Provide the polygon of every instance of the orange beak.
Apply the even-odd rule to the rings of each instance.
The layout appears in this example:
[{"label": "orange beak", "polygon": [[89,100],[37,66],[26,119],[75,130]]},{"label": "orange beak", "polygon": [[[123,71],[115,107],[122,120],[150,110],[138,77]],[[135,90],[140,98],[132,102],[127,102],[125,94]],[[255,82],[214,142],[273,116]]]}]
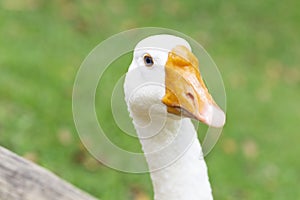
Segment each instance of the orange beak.
[{"label": "orange beak", "polygon": [[225,120],[225,115],[224,113],[215,102],[209,93],[208,90],[203,81],[199,69],[199,65],[198,60],[191,51],[184,46],[177,46],[169,53],[167,62],[165,66],[165,83],[166,91],[165,95],[161,101],[167,106],[167,111],[173,114],[193,118],[206,124],[213,127],[220,127],[224,126]]}]

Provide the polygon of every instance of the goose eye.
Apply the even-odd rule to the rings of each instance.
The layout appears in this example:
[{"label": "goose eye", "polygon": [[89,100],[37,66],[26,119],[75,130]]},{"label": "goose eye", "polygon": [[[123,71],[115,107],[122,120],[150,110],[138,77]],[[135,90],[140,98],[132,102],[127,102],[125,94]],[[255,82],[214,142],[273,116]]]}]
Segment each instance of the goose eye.
[{"label": "goose eye", "polygon": [[149,54],[145,54],[147,55],[144,55],[144,62],[147,67],[151,67],[154,63],[153,59]]}]

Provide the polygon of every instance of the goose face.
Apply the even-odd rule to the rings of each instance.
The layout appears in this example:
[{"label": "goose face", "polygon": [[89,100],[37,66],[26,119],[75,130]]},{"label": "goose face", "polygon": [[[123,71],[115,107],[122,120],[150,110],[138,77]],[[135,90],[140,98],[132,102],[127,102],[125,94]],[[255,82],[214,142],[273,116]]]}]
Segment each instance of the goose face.
[{"label": "goose face", "polygon": [[209,92],[200,74],[198,60],[191,51],[191,47],[184,39],[170,35],[156,35],[147,38],[139,42],[134,50],[133,59],[126,76],[124,85],[125,97],[127,104],[131,113],[143,115],[149,115],[150,111],[152,115],[163,116],[169,115],[169,117],[180,116],[192,118],[214,127],[222,127],[225,122],[225,114],[214,101]]}]

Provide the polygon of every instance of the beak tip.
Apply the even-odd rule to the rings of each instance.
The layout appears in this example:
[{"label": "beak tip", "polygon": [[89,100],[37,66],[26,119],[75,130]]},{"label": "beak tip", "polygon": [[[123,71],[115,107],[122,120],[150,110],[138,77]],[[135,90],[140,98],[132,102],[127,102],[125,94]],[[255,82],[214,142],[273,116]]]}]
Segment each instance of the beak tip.
[{"label": "beak tip", "polygon": [[226,119],[225,113],[217,106],[215,105],[208,105],[204,110],[204,111],[201,118],[203,122],[212,127],[219,128],[223,127],[225,123]]}]

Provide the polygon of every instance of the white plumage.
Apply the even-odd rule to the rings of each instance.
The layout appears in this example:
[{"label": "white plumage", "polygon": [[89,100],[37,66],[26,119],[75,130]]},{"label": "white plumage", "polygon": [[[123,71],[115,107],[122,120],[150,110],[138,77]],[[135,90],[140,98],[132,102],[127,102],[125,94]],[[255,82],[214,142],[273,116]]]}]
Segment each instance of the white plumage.
[{"label": "white plumage", "polygon": [[[126,76],[124,85],[125,97],[131,117],[138,135],[149,167],[154,190],[154,196],[156,200],[208,200],[213,199],[206,166],[201,147],[194,127],[189,118],[179,116],[182,115],[194,118],[214,126],[223,126],[225,119],[225,115],[214,102],[206,91],[206,87],[196,88],[195,84],[189,82],[189,76],[193,76],[194,70],[183,71],[185,79],[181,80],[174,80],[174,82],[178,81],[175,86],[179,88],[178,91],[183,91],[183,94],[174,94],[182,97],[185,102],[179,102],[180,106],[166,103],[167,100],[174,101],[166,98],[168,87],[167,76],[171,76],[166,71],[166,67],[173,57],[170,53],[175,49],[183,46],[185,51],[191,51],[191,47],[184,39],[169,35],[158,35],[145,38],[135,47],[133,59]],[[183,61],[190,61],[187,57]],[[180,69],[188,68],[184,66]],[[185,91],[187,87],[189,91]]]}]

